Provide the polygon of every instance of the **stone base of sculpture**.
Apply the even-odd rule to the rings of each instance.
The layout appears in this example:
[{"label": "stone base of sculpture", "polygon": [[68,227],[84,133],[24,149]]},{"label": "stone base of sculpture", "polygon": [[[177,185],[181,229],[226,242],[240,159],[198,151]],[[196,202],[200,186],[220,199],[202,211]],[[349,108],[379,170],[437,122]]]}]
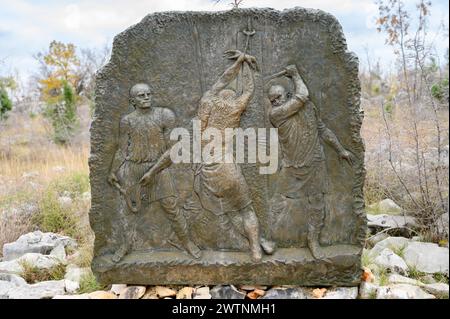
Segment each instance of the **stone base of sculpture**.
[{"label": "stone base of sculpture", "polygon": [[94,260],[93,267],[100,281],[105,284],[124,282],[131,284],[157,285],[164,284],[184,285],[203,284],[213,285],[224,284],[296,285],[309,286],[328,286],[332,283],[339,286],[355,286],[359,284],[362,272],[360,265],[360,247],[349,245],[336,245],[323,248],[327,259],[321,260],[314,259],[307,248],[280,248],[271,256],[267,256],[261,261],[257,263],[251,261],[248,252],[231,252],[203,251],[203,257],[199,260],[194,259],[182,251],[146,251],[134,252],[128,255],[119,264],[112,264],[107,255]]}]

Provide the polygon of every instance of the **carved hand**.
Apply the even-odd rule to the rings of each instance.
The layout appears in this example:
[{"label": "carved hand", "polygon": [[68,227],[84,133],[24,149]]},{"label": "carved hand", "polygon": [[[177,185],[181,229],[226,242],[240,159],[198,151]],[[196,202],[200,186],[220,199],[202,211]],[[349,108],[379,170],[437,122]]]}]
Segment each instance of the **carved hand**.
[{"label": "carved hand", "polygon": [[287,65],[289,66],[285,67],[285,74],[286,76],[291,78],[297,75],[299,75],[297,68],[295,65]]},{"label": "carved hand", "polygon": [[153,169],[151,169],[145,174],[144,175],[139,182],[142,186],[144,186],[150,183],[154,178],[156,174],[155,173]]},{"label": "carved hand", "polygon": [[239,58],[243,59],[243,53],[241,51],[237,50],[228,50],[224,52],[223,57],[227,58],[228,59],[235,60]]},{"label": "carved hand", "polygon": [[258,70],[258,67],[256,59],[254,56],[245,54],[244,58],[245,60],[252,69],[257,70]]},{"label": "carved hand", "polygon": [[339,155],[340,155],[341,159],[343,159],[347,161],[352,167],[354,161],[352,153],[346,150],[342,150],[344,151],[341,151]]}]

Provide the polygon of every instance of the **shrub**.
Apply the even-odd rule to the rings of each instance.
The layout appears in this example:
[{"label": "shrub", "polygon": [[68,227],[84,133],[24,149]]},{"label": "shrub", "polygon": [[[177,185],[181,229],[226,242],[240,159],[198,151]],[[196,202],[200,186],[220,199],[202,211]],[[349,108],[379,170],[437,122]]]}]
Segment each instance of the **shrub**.
[{"label": "shrub", "polygon": [[59,100],[48,105],[44,113],[48,117],[51,119],[52,127],[53,125],[54,134],[53,138],[56,144],[67,144],[72,137],[78,123],[76,113],[76,100],[75,95],[71,86],[67,81],[63,81],[61,98]]},{"label": "shrub", "polygon": [[63,280],[66,272],[66,266],[63,264],[58,264],[49,269],[40,269],[36,267],[25,261],[22,261],[20,264],[22,267],[21,277],[24,278],[27,283],[31,284],[43,281],[56,280]]},{"label": "shrub", "polygon": [[78,291],[79,294],[88,293],[96,291],[105,289],[105,286],[100,284],[92,273],[89,274],[84,276],[83,276],[80,281],[80,287]]},{"label": "shrub", "polygon": [[39,202],[39,213],[33,216],[33,223],[37,225],[41,231],[48,232],[60,233],[68,236],[75,237],[77,236],[76,218],[71,210],[63,208],[58,200],[58,194],[51,188],[43,192],[42,196]]},{"label": "shrub", "polygon": [[0,88],[0,120],[1,120],[6,117],[6,112],[11,110],[13,105],[12,106],[12,102],[9,97],[5,89],[1,87]]}]

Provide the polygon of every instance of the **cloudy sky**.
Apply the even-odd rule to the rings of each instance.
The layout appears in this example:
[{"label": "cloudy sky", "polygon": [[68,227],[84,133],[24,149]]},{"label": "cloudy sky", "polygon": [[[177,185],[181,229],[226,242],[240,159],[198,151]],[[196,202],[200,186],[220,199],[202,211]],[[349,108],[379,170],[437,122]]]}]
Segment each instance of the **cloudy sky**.
[{"label": "cloudy sky", "polygon": [[[52,40],[74,43],[78,47],[100,48],[112,42],[113,36],[139,21],[147,14],[158,11],[181,10],[226,10],[230,8],[228,0],[218,4],[211,0],[55,0],[0,0],[0,60],[7,61],[0,66],[0,76],[18,69],[24,76],[36,69],[36,63],[32,57],[33,54],[46,49]],[[384,67],[392,67],[393,56],[390,48],[384,45],[384,35],[378,34],[373,21],[378,9],[373,0],[244,0],[242,7],[269,7],[277,9],[283,9],[297,6],[322,9],[335,15],[342,24],[349,48],[360,56],[361,62],[365,64],[365,46],[369,49],[371,60],[380,59]],[[433,0],[430,32],[437,45],[438,51],[442,55],[448,45],[448,37],[435,36],[443,21],[447,21],[449,16],[448,0]],[[411,9],[417,0],[404,0]]]}]

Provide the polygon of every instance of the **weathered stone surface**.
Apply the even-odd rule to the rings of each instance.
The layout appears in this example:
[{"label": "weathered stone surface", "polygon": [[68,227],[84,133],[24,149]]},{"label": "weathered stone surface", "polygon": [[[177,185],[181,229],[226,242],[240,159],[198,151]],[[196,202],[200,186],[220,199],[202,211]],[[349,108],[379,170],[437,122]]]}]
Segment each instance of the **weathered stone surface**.
[{"label": "weathered stone surface", "polygon": [[263,290],[259,289],[256,289],[247,293],[247,298],[252,299],[257,299],[265,295],[267,293]]},{"label": "weathered stone surface", "polygon": [[192,299],[193,291],[194,293],[194,288],[190,287],[184,287],[178,291],[176,295],[176,299]]},{"label": "weathered stone surface", "polygon": [[91,272],[90,268],[80,268],[74,265],[68,265],[66,269],[66,273],[64,277],[64,279],[76,282],[80,282],[83,277],[89,275]]},{"label": "weathered stone surface", "polygon": [[194,291],[193,299],[212,299],[212,296],[211,296],[209,287],[199,287],[201,288],[196,288]]},{"label": "weathered stone surface", "polygon": [[445,247],[439,247],[437,244],[420,242],[413,242],[408,245],[404,251],[404,259],[406,263],[409,267],[413,267],[419,271],[427,273],[440,273],[449,274],[449,249]]},{"label": "weathered stone surface", "polygon": [[212,299],[244,299],[246,295],[246,294],[239,291],[233,286],[225,286],[220,285],[213,287],[210,291],[210,293],[212,297]]},{"label": "weathered stone surface", "polygon": [[375,259],[374,262],[377,265],[381,267],[389,270],[392,272],[394,272],[402,274],[406,274],[408,269],[408,267],[404,260],[393,252],[391,249],[385,247]]},{"label": "weathered stone surface", "polygon": [[144,286],[129,286],[127,287],[121,291],[119,298],[120,299],[139,299],[144,295],[146,291],[146,287]]},{"label": "weathered stone surface", "polygon": [[175,290],[165,287],[161,286],[157,286],[156,288],[155,286],[155,291],[158,297],[160,298],[171,297],[175,297],[177,292]]},{"label": "weathered stone surface", "polygon": [[323,299],[356,299],[358,296],[358,287],[337,287],[339,288],[335,288],[327,289],[327,290]]},{"label": "weathered stone surface", "polygon": [[264,294],[266,295],[259,299],[307,299],[307,295],[305,291],[303,289],[299,288],[288,288],[284,289],[278,288],[273,288],[269,290]]},{"label": "weathered stone surface", "polygon": [[10,290],[9,293],[9,299],[48,299],[52,298],[57,295],[61,295],[65,294],[65,280],[60,280],[58,281],[46,281],[33,284],[25,286],[20,286]]},{"label": "weathered stone surface", "polygon": [[396,285],[383,286],[378,288],[377,293],[376,299],[435,299],[435,296],[427,293],[419,287],[417,286],[405,284],[394,284]]},{"label": "weathered stone surface", "polygon": [[367,214],[368,224],[369,227],[374,228],[378,230],[388,228],[398,228],[407,227],[412,228],[417,227],[417,223],[414,217],[408,216],[394,216],[386,214],[382,214],[376,215]]},{"label": "weathered stone surface", "polygon": [[9,293],[9,292],[15,285],[7,281],[1,281],[0,279],[0,299],[8,299]]},{"label": "weathered stone surface", "polygon": [[[283,284],[357,286],[361,275],[360,254],[367,228],[362,191],[364,180],[364,147],[359,133],[362,120],[359,105],[358,59],[348,51],[341,27],[334,17],[322,11],[297,8],[280,12],[270,9],[246,9],[212,13],[198,12],[176,12],[151,14],[116,37],[110,62],[99,72],[96,81],[96,108],[91,130],[91,149],[90,164],[92,201],[90,219],[95,235],[93,271],[102,283],[122,282],[129,284],[252,284],[256,282],[266,285]],[[193,117],[201,118],[207,105],[216,107],[222,96],[209,95],[218,87],[228,87],[239,92],[253,86],[252,99],[239,99],[239,109],[246,109],[238,119],[228,117],[230,112],[206,110],[216,118],[203,123],[246,128],[268,128],[275,124],[276,112],[269,112],[271,102],[264,87],[276,83],[293,97],[301,86],[306,110],[313,112],[304,118],[314,135],[323,127],[329,127],[329,134],[323,134],[334,147],[322,147],[320,139],[300,139],[299,135],[283,140],[315,143],[282,155],[284,159],[302,152],[310,148],[321,153],[321,164],[307,175],[316,174],[308,187],[288,180],[292,175],[277,172],[270,176],[257,173],[261,163],[219,167],[220,174],[212,173],[213,182],[206,177],[208,168],[204,165],[175,164],[157,169],[165,151],[159,136],[172,125],[191,130]],[[242,227],[247,221],[239,213],[229,221],[228,211],[242,211],[251,203],[263,237],[275,241],[277,248],[273,255],[273,244],[268,241],[249,247],[248,237],[256,234],[256,228]],[[287,183],[298,198],[279,199],[274,194],[276,185]],[[212,183],[229,185],[224,196],[218,195],[204,185]],[[309,190],[328,195],[317,199],[315,206],[307,201]],[[245,51],[233,58],[233,52],[228,53],[228,58],[241,61],[228,63],[221,55],[229,49]],[[221,73],[233,69],[234,78],[222,86]],[[327,218],[316,218],[321,224],[307,227],[313,213]],[[293,80],[288,77],[295,70],[297,85],[295,90]],[[156,137],[158,141],[146,144],[146,140]],[[314,240],[307,244],[308,232]],[[152,127],[156,133],[151,135],[147,127]],[[176,204],[168,198],[177,195]],[[351,155],[354,165],[347,165]],[[149,112],[139,113],[145,108],[151,108]],[[331,210],[326,202],[334,203]],[[151,86],[137,85],[144,82]],[[214,206],[214,199],[221,204]]]},{"label": "weathered stone surface", "polygon": [[71,294],[75,293],[80,287],[80,283],[79,282],[65,279],[65,288],[66,292],[67,292]]},{"label": "weathered stone surface", "polygon": [[56,247],[60,245],[64,247],[76,247],[76,242],[72,238],[52,233],[45,233],[38,231],[30,233],[20,236],[18,240],[12,243],[8,243],[3,246],[3,260],[6,261],[12,260],[20,257],[28,253],[37,253],[47,255]]},{"label": "weathered stone surface", "polygon": [[424,284],[418,280],[417,280],[403,276],[396,274],[391,274],[388,279],[388,282],[391,284],[405,284],[421,286]]},{"label": "weathered stone surface", "polygon": [[399,206],[392,200],[388,198],[383,200],[379,202],[368,206],[368,208],[372,213],[372,211],[377,213],[384,214],[393,215],[397,215],[401,214],[402,210],[403,209]]},{"label": "weathered stone surface", "polygon": [[17,275],[13,274],[5,273],[0,273],[0,281],[4,281],[9,282],[15,285],[16,286],[23,286],[27,285],[26,280],[21,277]]},{"label": "weathered stone surface", "polygon": [[444,283],[432,283],[434,284],[429,284],[423,285],[423,289],[439,298],[449,298],[449,285]]},{"label": "weathered stone surface", "polygon": [[64,245],[60,244],[51,250],[50,255],[56,257],[62,262],[64,262],[66,258],[66,254],[65,250]]},{"label": "weathered stone surface", "polygon": [[8,261],[0,262],[0,272],[7,273],[19,274],[24,270],[21,264],[25,262],[32,266],[33,266],[39,269],[49,269],[61,263],[58,257],[48,255],[44,255],[37,253],[27,253],[19,258],[12,260]]},{"label": "weathered stone surface", "polygon": [[368,256],[373,259],[374,259],[379,256],[382,251],[386,248],[388,248],[394,251],[404,250],[408,245],[410,242],[410,240],[406,238],[402,237],[389,237],[379,242],[369,251]]},{"label": "weathered stone surface", "polygon": [[377,291],[379,287],[379,286],[373,283],[367,282],[362,282],[359,288],[359,298],[362,299],[375,299],[377,295]]},{"label": "weathered stone surface", "polygon": [[116,295],[120,295],[123,289],[124,289],[128,286],[125,284],[113,284],[110,291],[116,294]]},{"label": "weathered stone surface", "polygon": [[114,293],[105,291],[96,291],[88,294],[89,299],[117,299],[117,297]]},{"label": "weathered stone surface", "polygon": [[[368,238],[367,243],[372,247],[376,245],[379,242],[389,237],[389,235],[385,233],[380,232]],[[368,218],[369,220],[369,216],[368,214]]]}]

